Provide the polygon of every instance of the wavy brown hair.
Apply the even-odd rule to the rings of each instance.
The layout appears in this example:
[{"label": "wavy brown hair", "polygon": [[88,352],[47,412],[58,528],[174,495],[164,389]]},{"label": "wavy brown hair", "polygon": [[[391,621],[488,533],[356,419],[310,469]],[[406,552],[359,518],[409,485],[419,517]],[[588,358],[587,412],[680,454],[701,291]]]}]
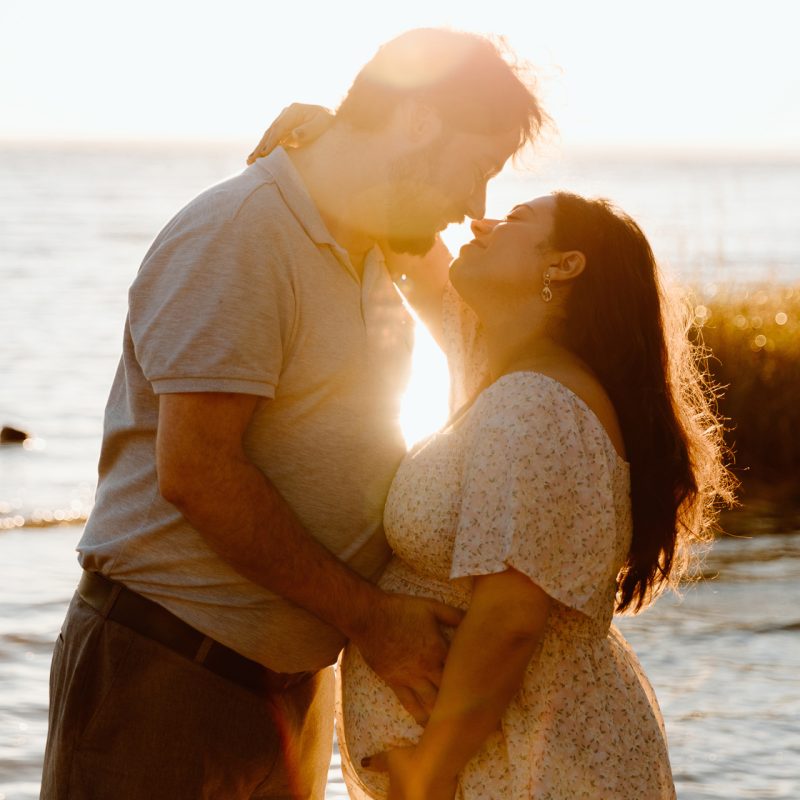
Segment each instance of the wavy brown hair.
[{"label": "wavy brown hair", "polygon": [[719,506],[733,502],[733,481],[725,464],[721,422],[716,413],[716,390],[708,378],[705,362],[707,355],[689,319],[665,293],[651,247],[636,222],[605,199],[589,199],[559,191],[555,197],[554,225],[549,244],[559,250],[579,250],[586,256],[586,267],[564,298],[562,323],[553,334],[593,370],[611,399],[619,419],[630,466],[633,537],[627,560],[618,576],[617,611],[637,611],[648,604],[668,585],[676,585],[688,568],[697,549],[692,545],[710,539]]}]

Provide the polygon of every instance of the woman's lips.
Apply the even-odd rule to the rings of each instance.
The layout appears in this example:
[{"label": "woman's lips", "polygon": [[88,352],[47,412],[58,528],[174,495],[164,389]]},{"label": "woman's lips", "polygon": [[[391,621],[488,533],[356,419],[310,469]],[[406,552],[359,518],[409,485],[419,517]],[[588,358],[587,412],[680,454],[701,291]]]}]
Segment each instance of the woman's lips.
[{"label": "woman's lips", "polygon": [[461,247],[459,253],[460,255],[464,253],[468,248],[474,247],[480,249],[486,249],[486,245],[482,243],[477,239],[473,239]]}]

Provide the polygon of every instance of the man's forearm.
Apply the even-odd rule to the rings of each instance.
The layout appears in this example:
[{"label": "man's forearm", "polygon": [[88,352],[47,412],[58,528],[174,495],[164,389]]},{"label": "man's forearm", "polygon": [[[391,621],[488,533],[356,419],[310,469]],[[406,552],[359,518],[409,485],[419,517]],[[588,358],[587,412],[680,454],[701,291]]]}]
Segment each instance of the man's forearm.
[{"label": "man's forearm", "polygon": [[185,489],[170,499],[201,534],[218,555],[246,578],[291,601],[338,629],[349,638],[356,636],[365,616],[378,600],[380,591],[350,569],[310,535],[273,485],[255,465],[243,458],[223,458],[191,467],[202,472],[189,490]]},{"label": "man's forearm", "polygon": [[225,393],[179,393],[161,395],[156,451],[159,490],[164,498],[178,508],[220,557],[245,577],[301,607],[332,626],[357,645],[367,663],[395,690],[408,711],[419,718],[426,716],[424,707],[414,694],[439,681],[447,647],[439,625],[457,625],[461,613],[432,600],[384,593],[349,569],[307,532],[273,485],[247,456],[242,442],[259,400],[254,396]]}]

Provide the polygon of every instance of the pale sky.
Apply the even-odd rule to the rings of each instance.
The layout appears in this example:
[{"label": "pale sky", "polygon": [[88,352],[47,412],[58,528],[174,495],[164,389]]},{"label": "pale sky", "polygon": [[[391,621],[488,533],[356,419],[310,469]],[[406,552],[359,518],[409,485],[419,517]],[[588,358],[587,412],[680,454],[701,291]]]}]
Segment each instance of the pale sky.
[{"label": "pale sky", "polygon": [[439,1],[269,0],[193,0],[0,0],[0,139],[58,138],[121,139],[179,138],[257,140],[265,124],[292,99],[336,106],[360,67],[384,41],[411,27],[434,25],[505,35],[517,54],[537,66],[544,104],[558,124],[558,147],[687,148],[706,150],[800,151],[800,3],[795,0],[546,0]]}]

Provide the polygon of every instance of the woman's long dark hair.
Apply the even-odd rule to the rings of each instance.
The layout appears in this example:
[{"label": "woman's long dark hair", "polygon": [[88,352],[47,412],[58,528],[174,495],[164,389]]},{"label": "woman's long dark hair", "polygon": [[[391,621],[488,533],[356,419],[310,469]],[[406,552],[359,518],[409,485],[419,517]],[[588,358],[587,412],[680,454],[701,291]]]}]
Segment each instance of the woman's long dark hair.
[{"label": "woman's long dark hair", "polygon": [[715,412],[715,391],[706,378],[703,350],[689,339],[689,325],[676,318],[674,305],[665,296],[651,247],[635,221],[608,201],[555,192],[555,221],[550,243],[556,250],[580,250],[586,257],[586,268],[573,282],[563,302],[563,321],[554,335],[593,370],[611,399],[619,420],[630,465],[633,536],[628,558],[618,578],[617,611],[637,611],[654,599],[667,585],[676,584],[688,566],[694,541],[708,539],[719,503],[732,501],[732,481],[723,461],[722,426]]}]

